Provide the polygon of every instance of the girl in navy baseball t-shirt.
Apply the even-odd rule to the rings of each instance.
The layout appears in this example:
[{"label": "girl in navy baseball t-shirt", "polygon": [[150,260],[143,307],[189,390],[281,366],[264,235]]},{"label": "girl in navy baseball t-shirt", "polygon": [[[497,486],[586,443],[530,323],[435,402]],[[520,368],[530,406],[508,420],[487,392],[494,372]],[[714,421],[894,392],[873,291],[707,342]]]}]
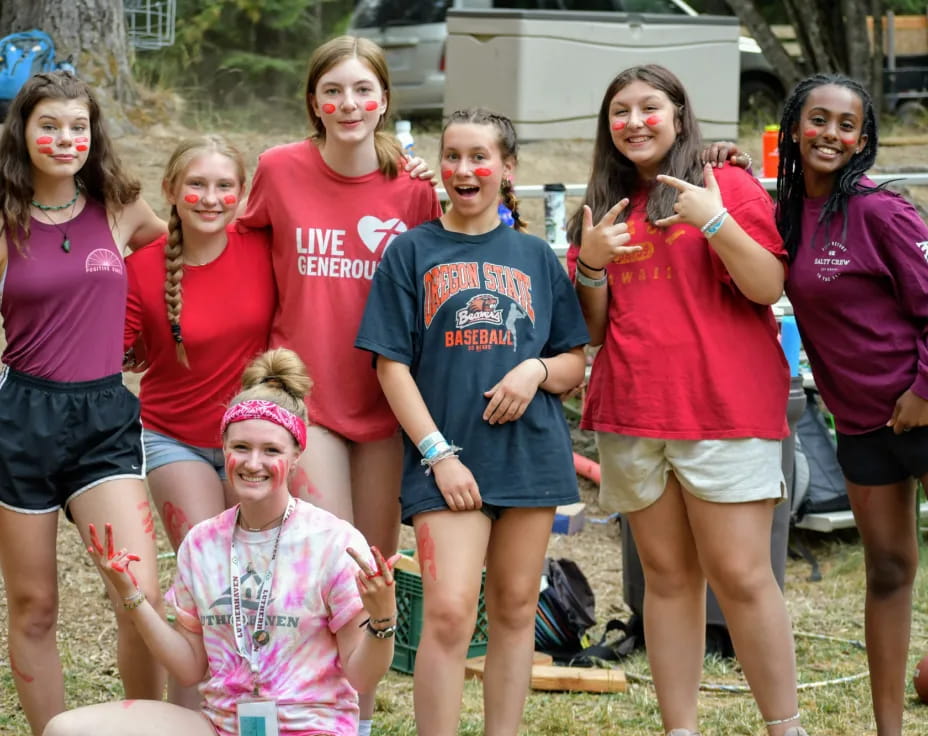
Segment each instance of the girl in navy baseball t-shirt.
[{"label": "girl in navy baseball t-shirt", "polygon": [[805,349],[823,400],[834,415],[838,442],[838,455],[865,550],[867,588],[865,608],[867,649],[875,719],[879,734],[901,734],[913,584],[918,564],[915,480],[928,481],[928,228],[911,204],[898,195],[878,187],[864,175],[877,157],[877,126],[870,95],[858,82],[840,75],[815,75],[799,83],[785,105],[780,131],[777,223],[791,261],[786,290],[795,310]]},{"label": "girl in navy baseball t-shirt", "polygon": [[[444,215],[395,238],[376,272],[356,345],[374,353],[382,389],[406,434],[402,497],[403,517],[415,527],[425,601],[424,625],[416,660],[414,694],[418,733],[449,734],[457,732],[464,676],[464,659],[474,628],[484,560],[487,568],[485,596],[492,640],[486,664],[485,712],[487,733],[517,733],[529,682],[539,581],[556,505],[578,500],[570,437],[557,396],[582,382],[587,331],[567,274],[547,243],[524,233],[509,176],[516,162],[516,135],[508,118],[479,109],[454,112],[442,134],[440,169],[453,207]],[[514,215],[518,231],[502,225],[497,214],[501,194]]]}]

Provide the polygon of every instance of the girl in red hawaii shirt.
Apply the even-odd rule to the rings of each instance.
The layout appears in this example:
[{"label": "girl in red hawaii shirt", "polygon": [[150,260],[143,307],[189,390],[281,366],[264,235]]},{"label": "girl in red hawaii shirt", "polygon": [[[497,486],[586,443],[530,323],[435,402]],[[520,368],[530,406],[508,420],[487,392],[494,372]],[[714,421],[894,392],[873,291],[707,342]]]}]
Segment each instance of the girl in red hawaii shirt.
[{"label": "girl in red hawaii shirt", "polygon": [[[369,355],[353,346],[375,268],[396,235],[441,214],[435,191],[429,181],[413,179],[398,169],[403,156],[396,140],[383,131],[390,104],[389,77],[382,49],[366,39],[339,36],[316,49],[310,61],[305,98],[313,135],[308,139],[270,149],[260,157],[243,222],[250,227],[271,227],[274,271],[279,298],[270,344],[294,349],[305,362],[316,387],[308,401],[312,452],[302,456],[295,491],[312,481],[314,503],[354,523],[370,542],[389,556],[397,547],[402,444],[396,421],[380,389]],[[368,697],[361,702],[362,721],[370,718],[373,701]]]},{"label": "girl in red hawaii shirt", "polygon": [[785,254],[774,224],[772,203],[755,178],[727,164],[717,169],[699,164],[701,141],[694,112],[679,79],[663,67],[650,65],[622,71],[607,88],[599,111],[594,163],[585,206],[571,220],[569,232],[578,293],[594,344],[602,344],[593,366],[582,426],[596,431],[602,468],[601,503],[628,516],[638,546],[646,580],[645,627],[649,657],[665,730],[676,736],[696,732],[697,696],[704,650],[706,579],[718,595],[736,651],[771,736],[800,735],[793,642],[785,603],[772,573],[769,538],[774,504],[783,494],[779,441],[786,435],[787,368],[769,305],[783,292]]}]

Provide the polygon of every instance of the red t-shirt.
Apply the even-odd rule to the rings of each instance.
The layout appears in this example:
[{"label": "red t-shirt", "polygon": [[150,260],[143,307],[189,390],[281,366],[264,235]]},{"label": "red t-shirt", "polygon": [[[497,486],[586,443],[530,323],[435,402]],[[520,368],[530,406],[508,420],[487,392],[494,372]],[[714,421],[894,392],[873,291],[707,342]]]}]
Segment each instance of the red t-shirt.
[{"label": "red t-shirt", "polygon": [[243,368],[267,347],[276,299],[267,234],[262,231],[249,231],[232,225],[227,229],[228,243],[224,251],[214,260],[202,266],[185,265],[181,283],[182,305],[180,321],[190,369],[178,362],[164,298],[165,262],[163,236],[125,259],[130,280],[124,341],[127,349],[141,333],[150,365],[141,380],[141,418],[145,427],[198,447],[220,447],[219,425],[227,402],[240,390]]},{"label": "red t-shirt", "polygon": [[[633,197],[628,223],[632,238],[628,245],[641,245],[643,250],[608,265],[609,291],[608,324],[604,344],[594,360],[581,427],[588,429],[645,437],[691,440],[754,437],[780,440],[788,433],[785,414],[790,378],[771,309],[748,300],[738,291],[720,258],[697,228],[683,224],[661,229],[646,222],[644,195]],[[751,237],[785,262],[786,256],[774,221],[772,200],[754,177],[739,168],[727,166],[714,170],[728,212]],[[572,274],[579,248],[572,245],[567,255]]]},{"label": "red t-shirt", "polygon": [[353,347],[375,269],[394,236],[441,214],[437,194],[430,182],[411,178],[403,172],[391,180],[378,171],[359,177],[343,177],[326,166],[316,145],[306,140],[269,149],[260,156],[243,222],[251,227],[271,227],[274,273],[279,295],[279,308],[274,319],[271,344],[294,349],[305,362],[314,385],[307,402],[310,420],[356,442],[380,440],[396,432],[398,425],[382,393],[368,353]]}]

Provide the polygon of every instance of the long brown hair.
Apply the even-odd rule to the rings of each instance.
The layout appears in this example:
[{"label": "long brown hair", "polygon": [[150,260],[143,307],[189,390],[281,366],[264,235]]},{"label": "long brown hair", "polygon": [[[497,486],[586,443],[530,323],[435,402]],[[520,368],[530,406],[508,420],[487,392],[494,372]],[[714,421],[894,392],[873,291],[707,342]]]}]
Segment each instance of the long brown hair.
[{"label": "long brown hair", "polygon": [[91,141],[87,159],[75,178],[77,184],[88,197],[109,207],[121,208],[137,200],[141,190],[139,181],[124,172],[106,129],[97,99],[89,85],[68,72],[55,71],[33,75],[23,86],[12,102],[0,140],[0,216],[4,233],[20,252],[25,252],[24,242],[30,235],[30,203],[34,195],[31,160],[25,138],[26,124],[36,106],[44,100],[81,100],[86,102],[89,114]]},{"label": "long brown hair", "polygon": [[391,97],[389,73],[383,51],[376,43],[368,39],[346,35],[334,38],[316,48],[310,59],[305,91],[305,99],[309,120],[313,130],[312,139],[317,142],[324,142],[326,137],[325,128],[322,121],[313,109],[312,103],[320,78],[336,65],[347,59],[356,58],[368,66],[378,79],[386,100],[386,108],[382,114],[375,130],[374,141],[380,172],[393,179],[399,172],[398,162],[402,159],[402,151],[395,137],[384,130],[386,122],[390,118],[391,108]]},{"label": "long brown hair", "polygon": [[[661,163],[659,173],[670,175],[694,184],[703,184],[703,169],[699,157],[702,147],[702,141],[697,119],[685,89],[679,79],[665,67],[653,64],[628,68],[615,77],[605,91],[598,116],[592,168],[584,203],[591,207],[594,223],[599,221],[605,213],[621,199],[632,195],[642,185],[635,165],[619,151],[614,144],[610,127],[609,110],[612,99],[623,88],[638,80],[666,94],[675,109],[676,139]],[[671,186],[652,186],[648,194],[647,219],[652,222],[673,215],[673,206],[676,200],[676,192]],[[582,206],[571,217],[568,226],[568,237],[571,243],[579,244],[582,236],[583,214]],[[619,218],[627,218],[627,210]]]},{"label": "long brown hair", "polygon": [[[183,263],[183,231],[176,204],[171,207],[168,223],[168,235],[164,250],[166,263],[165,300],[168,320],[176,346],[177,360],[185,366],[190,367],[183,341],[180,319],[182,306],[181,282],[184,274]],[[240,186],[244,188],[246,174],[242,153],[219,135],[206,135],[182,141],[176,148],[167,163],[162,183],[164,193],[173,193],[193,161],[202,155],[216,152],[234,161]]]}]

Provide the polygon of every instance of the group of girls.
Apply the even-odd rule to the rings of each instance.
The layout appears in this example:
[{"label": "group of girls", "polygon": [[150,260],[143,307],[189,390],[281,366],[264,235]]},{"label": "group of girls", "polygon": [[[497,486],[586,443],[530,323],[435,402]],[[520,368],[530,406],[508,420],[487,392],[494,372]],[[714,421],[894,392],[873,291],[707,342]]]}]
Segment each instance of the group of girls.
[{"label": "group of girls", "polygon": [[[584,381],[584,344],[602,345],[592,370],[582,425],[596,431],[602,466],[601,503],[628,515],[645,569],[645,635],[665,732],[677,736],[696,734],[696,697],[702,665],[706,579],[717,594],[769,736],[801,736],[789,615],[771,570],[768,537],[774,504],[784,498],[779,442],[786,434],[787,371],[770,308],[787,286],[824,399],[837,417],[840,457],[866,550],[868,648],[878,734],[901,734],[905,663],[916,553],[913,478],[928,474],[925,356],[926,228],[907,202],[863,178],[876,152],[876,123],[867,92],[844,77],[813,77],[797,87],[783,113],[777,210],[755,179],[735,166],[701,166],[702,143],[692,105],[677,77],[656,64],[625,70],[607,87],[598,116],[593,168],[584,205],[569,222],[571,280],[546,243],[525,233],[511,185],[518,147],[510,120],[482,109],[455,112],[442,131],[440,171],[451,205],[443,214],[429,181],[407,175],[399,146],[383,129],[390,110],[389,77],[380,48],[345,36],[319,47],[311,59],[306,94],[311,136],[262,154],[242,218],[245,178],[241,157],[218,137],[181,144],[168,163],[162,190],[172,210],[167,225],[154,215],[116,159],[91,89],[63,72],[32,77],[14,102],[2,135],[0,279],[7,343],[0,383],[0,559],[8,598],[10,663],[24,711],[35,734],[122,733],[130,720],[137,733],[234,733],[258,719],[289,734],[369,732],[373,690],[390,662],[396,618],[392,571],[400,518],[414,526],[426,605],[413,685],[417,731],[431,736],[457,733],[464,671],[484,567],[490,633],[484,682],[486,733],[517,734],[529,681],[538,583],[555,506],[577,500],[570,441],[557,396]],[[66,711],[55,633],[57,602],[55,538],[59,507],[75,522],[104,580],[119,623],[119,663],[128,702]],[[142,479],[145,475],[178,560],[170,598],[178,625],[165,624],[156,578],[153,521]],[[141,410],[118,376],[126,348],[142,377]],[[515,229],[499,224],[500,198],[514,211]],[[162,704],[163,666],[175,684]]]}]

